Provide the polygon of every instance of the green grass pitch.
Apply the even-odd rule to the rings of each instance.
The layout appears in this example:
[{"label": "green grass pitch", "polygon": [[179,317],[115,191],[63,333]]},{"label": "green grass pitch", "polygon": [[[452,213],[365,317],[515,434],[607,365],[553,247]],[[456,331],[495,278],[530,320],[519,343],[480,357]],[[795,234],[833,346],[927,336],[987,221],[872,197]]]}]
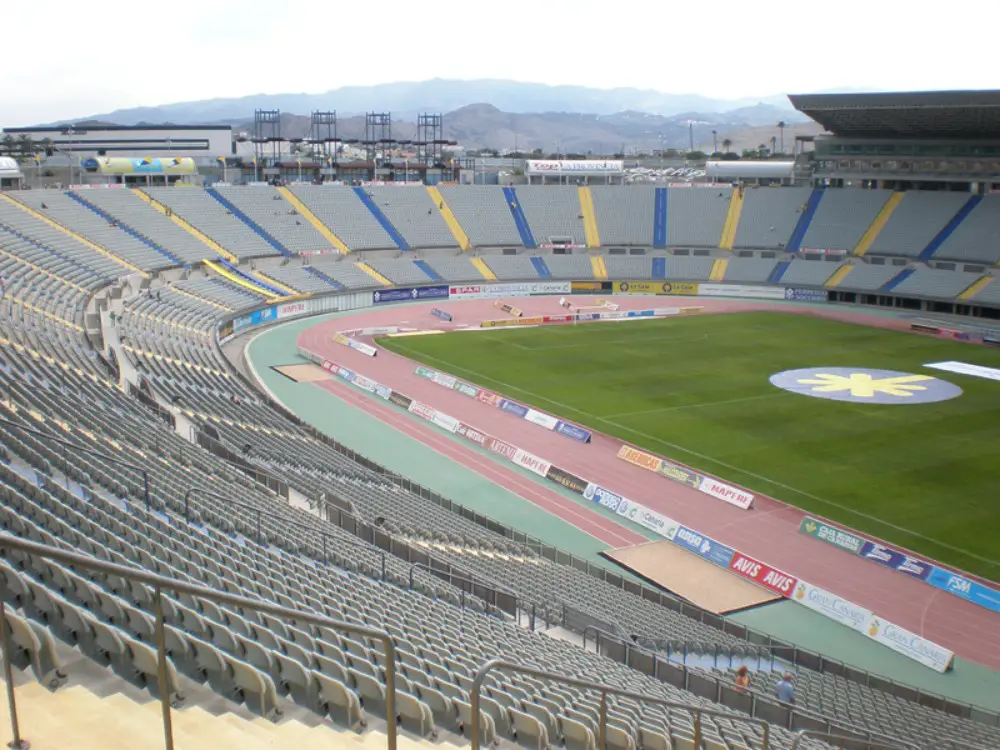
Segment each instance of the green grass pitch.
[{"label": "green grass pitch", "polygon": [[[792,314],[760,313],[699,316],[648,321],[457,333],[381,340],[386,348],[505,395],[810,511],[994,580],[1000,578],[1000,382],[929,370],[924,364],[950,359],[1000,368],[1000,350]],[[783,370],[824,366],[875,368],[936,376],[960,385],[965,393],[949,401],[917,405],[881,405],[837,402],[788,393],[769,384],[769,376]]]}]

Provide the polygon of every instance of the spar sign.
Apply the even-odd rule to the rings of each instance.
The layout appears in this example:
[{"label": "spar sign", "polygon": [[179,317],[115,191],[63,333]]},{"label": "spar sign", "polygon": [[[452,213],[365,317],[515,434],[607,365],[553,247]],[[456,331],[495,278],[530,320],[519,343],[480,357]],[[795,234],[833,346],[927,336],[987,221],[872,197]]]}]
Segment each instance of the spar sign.
[{"label": "spar sign", "polygon": [[736,552],[729,565],[729,569],[744,578],[779,595],[787,598],[792,597],[798,579],[792,576],[744,554]]},{"label": "spar sign", "polygon": [[506,283],[486,285],[453,285],[448,288],[448,298],[453,299],[492,299],[506,297],[525,297],[539,295],[569,294],[571,290],[571,282],[535,282],[531,283]]}]

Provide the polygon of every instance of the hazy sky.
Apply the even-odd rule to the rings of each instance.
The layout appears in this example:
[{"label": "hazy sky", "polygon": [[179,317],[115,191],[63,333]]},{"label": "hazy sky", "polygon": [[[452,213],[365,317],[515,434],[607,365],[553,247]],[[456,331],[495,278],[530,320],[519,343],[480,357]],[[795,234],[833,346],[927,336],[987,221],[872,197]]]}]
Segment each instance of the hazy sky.
[{"label": "hazy sky", "polygon": [[4,36],[0,66],[0,127],[80,117],[126,107],[261,93],[321,92],[342,86],[434,78],[502,78],[551,84],[576,84],[604,88],[627,86],[732,99],[848,87],[899,90],[1000,87],[1000,74],[988,59],[994,44],[998,0],[965,0],[953,6],[922,5],[891,0],[844,0],[816,3],[787,0],[763,2],[660,0],[536,0],[403,2],[398,0],[86,0],[38,0],[29,6],[32,22]]}]

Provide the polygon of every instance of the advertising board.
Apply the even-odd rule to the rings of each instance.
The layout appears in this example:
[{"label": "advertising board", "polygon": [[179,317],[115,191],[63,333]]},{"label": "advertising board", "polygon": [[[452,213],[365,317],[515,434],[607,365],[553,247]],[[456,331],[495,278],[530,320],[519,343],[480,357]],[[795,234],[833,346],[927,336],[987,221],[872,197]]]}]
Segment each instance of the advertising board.
[{"label": "advertising board", "polygon": [[699,294],[699,284],[691,282],[628,281],[630,282],[613,282],[613,292],[617,294],[644,294],[693,296]]},{"label": "advertising board", "polygon": [[697,293],[702,296],[719,297],[731,297],[778,300],[785,298],[785,291],[782,287],[770,286],[759,286],[732,284],[699,283]]},{"label": "advertising board", "polygon": [[620,160],[526,160],[525,174],[534,175],[543,175],[555,176],[571,174],[576,175],[584,175],[588,174],[603,175],[621,174],[624,170],[624,162]]},{"label": "advertising board", "polygon": [[729,569],[742,577],[755,583],[783,597],[791,597],[794,592],[797,579],[792,576],[744,554],[737,552],[729,565]]},{"label": "advertising board", "polygon": [[994,612],[1000,613],[1000,592],[989,587],[948,570],[933,566],[926,581],[936,587]]},{"label": "advertising board", "polygon": [[680,526],[676,531],[673,542],[678,545],[721,567],[728,568],[735,553],[734,550],[692,530],[685,526]]},{"label": "advertising board", "polygon": [[954,653],[920,636],[873,615],[866,627],[866,636],[940,673],[946,673],[951,666],[954,658]]},{"label": "advertising board", "polygon": [[803,533],[830,544],[853,554],[859,554],[866,540],[861,537],[807,516],[801,520],[799,531]]},{"label": "advertising board", "polygon": [[700,491],[713,497],[745,510],[751,509],[754,501],[754,495],[748,491],[728,485],[710,477],[703,477],[698,487]]},{"label": "advertising board", "polygon": [[865,540],[858,554],[862,557],[911,576],[926,581],[931,572],[932,565],[916,558],[911,557],[888,546]]},{"label": "advertising board", "polygon": [[784,291],[784,299],[792,301],[815,302],[826,302],[828,299],[828,294],[826,290],[818,289],[786,288]]},{"label": "advertising board", "polygon": [[864,633],[873,615],[871,611],[852,603],[833,593],[799,580],[792,597],[793,601],[843,625]]},{"label": "advertising board", "polygon": [[571,282],[531,282],[527,283],[511,283],[468,285],[453,285],[449,287],[448,297],[452,299],[490,299],[502,297],[523,297],[541,295],[570,294],[571,288]]},{"label": "advertising board", "polygon": [[389,303],[411,301],[437,299],[447,299],[449,295],[449,286],[426,286],[424,287],[407,287],[372,291],[372,301],[374,305]]}]

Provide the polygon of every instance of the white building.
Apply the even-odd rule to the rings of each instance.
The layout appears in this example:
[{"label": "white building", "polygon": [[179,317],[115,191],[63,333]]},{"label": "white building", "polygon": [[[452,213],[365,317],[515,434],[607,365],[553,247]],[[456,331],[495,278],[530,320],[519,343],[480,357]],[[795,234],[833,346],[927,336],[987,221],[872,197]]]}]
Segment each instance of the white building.
[{"label": "white building", "polygon": [[66,126],[26,128],[5,128],[3,134],[17,138],[26,134],[37,144],[44,144],[54,150],[49,163],[65,162],[69,156],[74,163],[90,158],[110,157],[147,158],[171,156],[193,158],[200,165],[214,164],[218,157],[230,157],[235,153],[231,126],[87,126]]}]

